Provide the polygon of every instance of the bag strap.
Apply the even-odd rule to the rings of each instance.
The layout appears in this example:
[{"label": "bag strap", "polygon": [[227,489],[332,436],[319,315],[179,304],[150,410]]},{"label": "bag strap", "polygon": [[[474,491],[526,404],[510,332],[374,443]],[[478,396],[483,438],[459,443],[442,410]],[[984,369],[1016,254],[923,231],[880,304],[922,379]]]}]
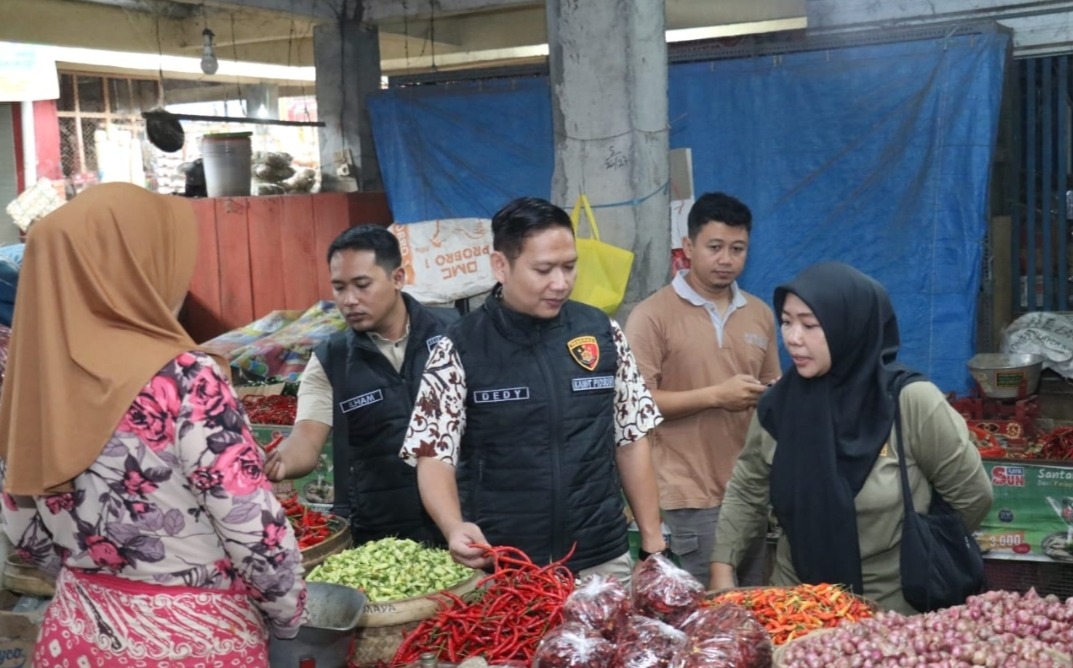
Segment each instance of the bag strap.
[{"label": "bag strap", "polygon": [[596,220],[589,201],[586,195],[583,192],[578,198],[570,215],[574,231],[575,237],[578,235],[580,219],[580,214],[583,207],[588,222],[591,229],[591,238],[600,242],[600,235]]},{"label": "bag strap", "polygon": [[896,438],[898,459],[905,512],[907,517],[915,511],[912,500],[911,490],[908,477],[902,426],[900,419],[900,391],[895,396],[895,411],[893,424],[897,434]]}]

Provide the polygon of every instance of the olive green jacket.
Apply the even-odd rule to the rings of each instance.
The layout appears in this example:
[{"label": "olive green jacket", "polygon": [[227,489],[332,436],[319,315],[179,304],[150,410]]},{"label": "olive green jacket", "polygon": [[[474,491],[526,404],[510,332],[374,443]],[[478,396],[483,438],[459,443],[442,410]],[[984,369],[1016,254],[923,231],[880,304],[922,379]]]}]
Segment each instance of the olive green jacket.
[{"label": "olive green jacket", "polygon": [[[976,531],[992,504],[992,488],[979,455],[968,434],[965,420],[951,407],[939,389],[930,382],[917,382],[904,387],[900,401],[907,453],[908,475],[915,507],[919,513],[927,511],[933,486],[961,515],[969,529]],[[896,449],[896,434],[893,430],[888,444],[884,446],[866,482],[856,497],[857,525],[861,557],[864,595],[884,608],[908,614],[916,613],[900,594],[900,545],[904,510]],[[769,474],[777,443],[753,415],[744,448],[733,471],[717,526],[717,540],[711,561],[737,565],[751,540],[766,530],[769,498]],[[783,535],[778,542],[772,584],[791,585],[800,582],[792,566],[790,545]]]}]

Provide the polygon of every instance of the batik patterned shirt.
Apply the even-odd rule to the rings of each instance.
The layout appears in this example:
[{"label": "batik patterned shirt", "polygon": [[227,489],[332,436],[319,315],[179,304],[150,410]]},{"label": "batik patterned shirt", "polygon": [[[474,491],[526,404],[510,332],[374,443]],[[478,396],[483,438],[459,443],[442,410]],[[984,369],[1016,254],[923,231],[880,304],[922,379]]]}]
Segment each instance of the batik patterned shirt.
[{"label": "batik patterned shirt", "polygon": [[[453,466],[457,463],[461,439],[466,427],[465,403],[467,394],[466,379],[460,356],[450,340],[444,337],[436,346],[430,356],[422,379],[410,425],[400,455],[408,463],[415,466],[418,458],[428,456],[435,457]],[[640,373],[625,336],[618,325],[612,319],[611,324],[618,362],[615,376],[614,421],[615,442],[617,446],[630,444],[645,436],[663,420]]]}]

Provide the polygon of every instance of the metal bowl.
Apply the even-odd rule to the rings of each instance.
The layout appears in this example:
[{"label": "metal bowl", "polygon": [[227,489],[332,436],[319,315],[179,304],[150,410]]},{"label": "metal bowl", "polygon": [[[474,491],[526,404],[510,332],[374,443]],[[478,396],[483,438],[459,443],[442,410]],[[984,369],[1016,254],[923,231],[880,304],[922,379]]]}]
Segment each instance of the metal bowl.
[{"label": "metal bowl", "polygon": [[975,355],[967,363],[971,374],[977,383],[982,394],[988,398],[1001,399],[1017,399],[1032,395],[1037,392],[1044,359],[1042,355],[1026,353],[985,353]]},{"label": "metal bowl", "polygon": [[269,644],[269,665],[275,668],[298,668],[304,659],[314,659],[317,668],[345,668],[356,628],[364,610],[366,599],[363,593],[353,588],[328,583],[310,582],[307,587],[306,620],[294,639],[271,638]]}]

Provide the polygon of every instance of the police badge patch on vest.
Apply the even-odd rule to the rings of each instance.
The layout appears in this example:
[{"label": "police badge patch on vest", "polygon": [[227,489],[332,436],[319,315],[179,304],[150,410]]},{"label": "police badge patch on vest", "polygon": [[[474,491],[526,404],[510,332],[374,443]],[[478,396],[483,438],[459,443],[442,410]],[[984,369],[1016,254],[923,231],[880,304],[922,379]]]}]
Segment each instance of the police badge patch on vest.
[{"label": "police badge patch on vest", "polygon": [[345,414],[353,411],[379,402],[383,400],[383,395],[382,390],[378,389],[340,402],[340,407],[343,413]]},{"label": "police badge patch on vest", "polygon": [[573,359],[583,368],[589,371],[593,371],[598,364],[600,356],[600,351],[599,346],[594,336],[581,336],[570,340],[567,344],[568,349]]}]

